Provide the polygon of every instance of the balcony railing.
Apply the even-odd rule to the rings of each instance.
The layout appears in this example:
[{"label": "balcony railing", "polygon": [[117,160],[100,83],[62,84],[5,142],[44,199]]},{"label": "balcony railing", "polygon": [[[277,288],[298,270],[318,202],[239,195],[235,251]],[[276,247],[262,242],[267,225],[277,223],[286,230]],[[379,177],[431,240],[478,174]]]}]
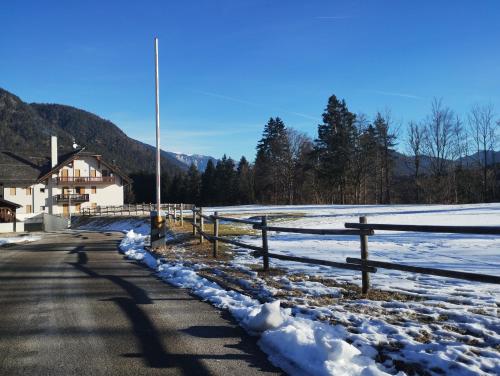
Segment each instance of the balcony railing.
[{"label": "balcony railing", "polygon": [[57,177],[56,180],[57,184],[73,184],[77,183],[82,184],[112,184],[116,181],[114,176],[103,176],[101,177]]},{"label": "balcony railing", "polygon": [[56,202],[70,202],[68,201],[75,202],[88,202],[89,200],[89,194],[57,194],[59,195],[55,195],[55,198]]}]

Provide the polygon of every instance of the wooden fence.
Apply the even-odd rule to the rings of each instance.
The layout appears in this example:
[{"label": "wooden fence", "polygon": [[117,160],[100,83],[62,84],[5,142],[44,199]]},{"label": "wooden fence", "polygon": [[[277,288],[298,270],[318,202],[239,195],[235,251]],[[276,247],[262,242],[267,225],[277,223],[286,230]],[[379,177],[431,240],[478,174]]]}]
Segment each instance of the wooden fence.
[{"label": "wooden fence", "polygon": [[[200,243],[205,239],[211,242],[213,246],[213,258],[218,256],[218,242],[228,243],[243,248],[253,250],[254,257],[262,257],[264,271],[269,271],[269,258],[312,264],[328,266],[345,269],[360,271],[362,278],[362,293],[366,294],[370,287],[370,273],[376,273],[378,269],[386,269],[460,279],[487,283],[500,284],[500,277],[498,276],[433,268],[419,267],[402,264],[369,260],[368,238],[375,234],[375,230],[420,232],[492,235],[500,235],[500,227],[470,226],[431,226],[380,224],[368,224],[366,217],[359,217],[359,223],[345,223],[346,229],[311,229],[268,226],[267,221],[267,216],[262,216],[260,221],[243,219],[221,216],[216,212],[212,215],[203,215],[203,208],[192,207],[192,214],[193,235],[199,235]],[[355,235],[360,237],[360,258],[346,258],[346,263],[278,254],[269,252],[268,231],[322,235]],[[260,231],[261,241],[262,246],[257,246],[224,237],[219,236],[219,227],[220,221],[247,224]],[[204,228],[205,220],[213,223],[213,234],[207,233]]]},{"label": "wooden fence", "polygon": [[[80,215],[87,216],[149,216],[151,211],[156,210],[156,205],[150,203],[148,204],[144,203],[142,204],[127,204],[119,206],[99,206],[92,208],[82,208],[80,211]],[[175,222],[179,221],[183,223],[184,216],[186,213],[190,213],[194,205],[190,204],[182,204],[166,203],[161,205],[161,210],[163,210],[168,218],[174,220]]]}]

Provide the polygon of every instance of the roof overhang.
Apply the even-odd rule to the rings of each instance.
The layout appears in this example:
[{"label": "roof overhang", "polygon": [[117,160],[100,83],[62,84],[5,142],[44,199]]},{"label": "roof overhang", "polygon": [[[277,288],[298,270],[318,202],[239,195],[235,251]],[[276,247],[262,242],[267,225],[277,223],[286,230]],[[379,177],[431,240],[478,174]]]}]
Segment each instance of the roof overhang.
[{"label": "roof overhang", "polygon": [[[82,152],[86,149],[84,147],[76,152],[70,157],[64,161],[60,163],[38,179],[37,184],[49,178],[56,173],[62,168],[68,164],[82,156]],[[86,157],[90,156],[95,158],[120,177],[129,184],[132,183],[132,179],[118,169],[117,167],[110,164],[103,160],[102,156],[97,154],[84,155]]]},{"label": "roof overhang", "polygon": [[16,209],[21,207],[23,206],[18,204],[7,200],[0,198],[0,207],[7,207],[10,209]]}]

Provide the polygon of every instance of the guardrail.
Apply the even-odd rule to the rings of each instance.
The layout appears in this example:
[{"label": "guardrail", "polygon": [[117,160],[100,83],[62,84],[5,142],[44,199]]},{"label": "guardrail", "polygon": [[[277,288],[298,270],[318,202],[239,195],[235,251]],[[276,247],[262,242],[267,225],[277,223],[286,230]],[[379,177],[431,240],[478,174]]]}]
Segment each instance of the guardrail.
[{"label": "guardrail", "polygon": [[[434,268],[418,267],[409,265],[369,260],[368,241],[369,236],[375,235],[375,230],[438,233],[472,234],[489,235],[500,235],[500,227],[474,226],[432,226],[410,225],[380,224],[369,224],[366,217],[359,217],[359,223],[345,223],[346,229],[313,229],[267,226],[267,216],[261,216],[260,221],[222,216],[216,212],[212,215],[203,215],[203,208],[192,207],[192,218],[193,236],[199,235],[201,244],[205,239],[213,243],[213,257],[218,257],[218,243],[221,242],[252,250],[254,256],[263,258],[263,271],[269,271],[269,258],[320,265],[352,270],[361,271],[362,275],[362,293],[366,294],[370,287],[370,273],[376,273],[378,269],[388,269],[414,273],[425,274],[487,283],[500,284],[500,276],[472,273]],[[360,258],[347,257],[345,263],[302,257],[283,255],[269,252],[268,231],[321,235],[354,235],[360,237]],[[255,229],[261,230],[262,246],[257,246],[219,236],[219,229],[220,221],[239,223],[250,225]],[[205,233],[204,220],[214,223],[213,234]]]}]

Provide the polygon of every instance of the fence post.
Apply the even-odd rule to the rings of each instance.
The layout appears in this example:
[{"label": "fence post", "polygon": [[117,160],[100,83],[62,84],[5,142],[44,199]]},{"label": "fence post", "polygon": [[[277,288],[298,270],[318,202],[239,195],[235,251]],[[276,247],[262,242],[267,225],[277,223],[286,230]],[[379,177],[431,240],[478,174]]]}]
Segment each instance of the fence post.
[{"label": "fence post", "polygon": [[261,222],[262,228],[262,238],[263,258],[263,270],[268,272],[269,268],[268,242],[267,229],[267,215],[263,216],[262,216]]},{"label": "fence post", "polygon": [[203,208],[201,207],[199,208],[200,222],[200,244],[202,244],[204,239],[203,235],[204,229],[204,218],[202,217],[203,213]]},{"label": "fence post", "polygon": [[197,223],[196,216],[196,208],[194,205],[192,209],[193,217],[193,236],[196,236],[196,227]]},{"label": "fence post", "polygon": [[213,257],[216,258],[217,258],[218,250],[218,242],[217,238],[219,235],[219,219],[215,217],[219,216],[218,215],[218,211],[214,212],[213,220],[214,224],[214,229],[213,233],[214,237],[213,242]]},{"label": "fence post", "polygon": [[180,222],[182,228],[183,226],[183,205],[181,202],[180,207]]},{"label": "fence post", "polygon": [[[366,235],[360,235],[361,260],[364,261],[368,261],[368,236]],[[370,281],[369,273],[366,271],[362,271],[362,294],[367,294],[369,289]],[[360,217],[359,218],[359,222],[363,224],[367,224],[367,218],[364,216]]]}]

